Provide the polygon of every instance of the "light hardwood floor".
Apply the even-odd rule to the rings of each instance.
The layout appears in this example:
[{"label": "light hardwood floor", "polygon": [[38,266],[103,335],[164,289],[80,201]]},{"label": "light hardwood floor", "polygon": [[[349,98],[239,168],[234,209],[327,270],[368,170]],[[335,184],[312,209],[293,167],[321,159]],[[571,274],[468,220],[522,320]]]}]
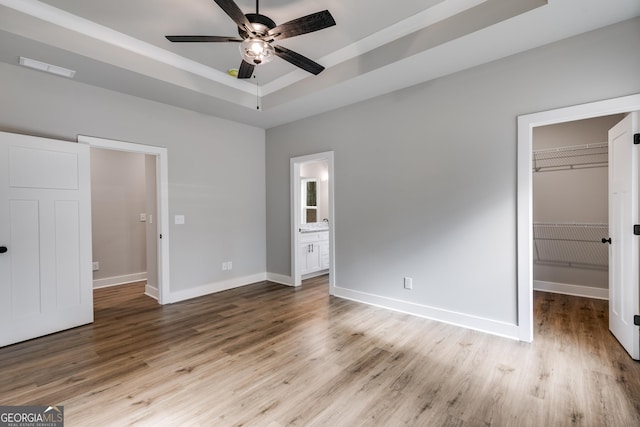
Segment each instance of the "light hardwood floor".
[{"label": "light hardwood floor", "polygon": [[66,426],[383,426],[640,426],[640,364],[630,359],[607,330],[607,302],[545,293],[535,293],[535,343],[522,343],[328,296],[326,277],[312,279],[296,289],[265,282],[163,307],[143,295],[143,283],[95,291],[95,320],[93,324],[0,349],[0,405],[64,405]]}]

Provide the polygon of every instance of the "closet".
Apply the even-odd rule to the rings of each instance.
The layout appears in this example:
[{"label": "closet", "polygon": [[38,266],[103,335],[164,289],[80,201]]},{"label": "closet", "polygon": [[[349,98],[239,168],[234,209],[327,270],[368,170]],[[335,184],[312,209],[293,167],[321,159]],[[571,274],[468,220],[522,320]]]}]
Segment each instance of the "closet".
[{"label": "closet", "polygon": [[[602,240],[608,237],[608,223],[568,222],[538,222],[534,220],[533,226],[534,250],[534,263],[539,264],[556,265],[570,267],[582,268],[607,269],[608,265],[608,247],[604,245]],[[567,171],[586,168],[608,167],[608,142],[600,143],[558,147],[533,151],[533,170],[534,176],[538,173],[560,171]]]},{"label": "closet", "polygon": [[609,237],[608,224],[608,130],[621,119],[621,115],[616,115],[538,127],[534,129],[532,160],[533,201],[533,274],[535,289],[588,296],[606,298],[608,286],[608,244],[602,244]]}]

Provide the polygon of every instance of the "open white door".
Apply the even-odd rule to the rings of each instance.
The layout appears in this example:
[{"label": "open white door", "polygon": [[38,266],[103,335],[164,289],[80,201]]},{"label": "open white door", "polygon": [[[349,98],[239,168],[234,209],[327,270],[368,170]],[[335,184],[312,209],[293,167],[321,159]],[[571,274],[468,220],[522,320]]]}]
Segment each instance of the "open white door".
[{"label": "open white door", "polygon": [[91,235],[89,147],[85,145],[15,134],[0,132],[0,248],[0,306],[0,347],[92,322],[93,314],[91,258]]},{"label": "open white door", "polygon": [[609,328],[633,359],[640,360],[640,328],[634,324],[634,315],[640,314],[639,236],[634,235],[634,224],[638,224],[638,145],[634,145],[634,133],[638,133],[638,111],[629,115],[609,131],[609,231],[610,235],[609,274]]}]

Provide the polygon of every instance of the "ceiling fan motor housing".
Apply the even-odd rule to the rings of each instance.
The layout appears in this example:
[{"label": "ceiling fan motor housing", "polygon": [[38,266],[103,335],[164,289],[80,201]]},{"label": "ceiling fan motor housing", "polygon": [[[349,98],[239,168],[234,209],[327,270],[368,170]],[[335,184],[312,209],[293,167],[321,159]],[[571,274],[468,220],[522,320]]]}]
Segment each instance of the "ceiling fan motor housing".
[{"label": "ceiling fan motor housing", "polygon": [[245,15],[255,30],[255,34],[248,34],[245,30],[238,26],[238,33],[243,39],[256,37],[262,37],[266,36],[269,30],[276,27],[275,22],[268,17],[260,14],[250,13]]}]

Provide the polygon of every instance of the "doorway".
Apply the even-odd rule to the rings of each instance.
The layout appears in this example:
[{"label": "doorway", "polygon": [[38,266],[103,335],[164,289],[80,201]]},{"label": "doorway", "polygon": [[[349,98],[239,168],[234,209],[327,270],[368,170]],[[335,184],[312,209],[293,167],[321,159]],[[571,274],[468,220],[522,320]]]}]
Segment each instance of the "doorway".
[{"label": "doorway", "polygon": [[[291,276],[293,286],[301,286],[303,276],[308,277],[305,273],[312,270],[323,271],[323,262],[327,263],[329,274],[329,293],[333,296],[335,285],[335,226],[334,203],[334,158],[333,151],[292,158],[290,161],[291,177]],[[317,258],[319,265],[309,270],[305,270],[307,255],[311,259]],[[300,248],[309,248],[306,251]],[[325,243],[325,233],[327,238]],[[323,252],[328,249],[328,253]]]},{"label": "doorway", "polygon": [[628,96],[526,115],[518,117],[518,147],[517,162],[518,166],[517,185],[517,230],[518,300],[518,322],[519,340],[527,342],[533,341],[533,204],[532,184],[533,144],[533,129],[537,127],[580,120],[616,114],[622,114],[640,110],[640,94]]},{"label": "doorway", "polygon": [[91,147],[90,150],[91,164],[92,242],[93,268],[93,289],[115,286],[142,281],[147,283],[144,293],[157,299],[157,267],[154,256],[157,251],[155,225],[156,215],[155,188],[156,177],[154,156],[135,153]]},{"label": "doorway", "polygon": [[533,202],[533,286],[535,290],[608,300],[608,279],[609,247],[601,241],[609,236],[608,217],[609,196],[608,183],[608,131],[624,118],[624,114],[619,114],[537,127],[533,129],[533,163],[532,168]]},{"label": "doorway", "polygon": [[[151,167],[144,168],[155,172],[155,196],[147,199],[156,205],[152,208],[145,207],[145,211],[155,211],[156,218],[150,218],[155,227],[150,230],[156,236],[148,236],[156,242],[147,245],[152,255],[154,250],[157,255],[147,262],[147,274],[154,278],[158,289],[147,288],[145,293],[157,298],[160,304],[170,303],[169,270],[168,201],[167,154],[166,148],[130,143],[84,136],[78,136],[78,142],[88,145],[92,148],[98,148],[107,150],[141,154],[145,156],[143,161]],[[150,219],[145,215],[143,220],[146,222]],[[153,267],[154,263],[157,268]]]}]

